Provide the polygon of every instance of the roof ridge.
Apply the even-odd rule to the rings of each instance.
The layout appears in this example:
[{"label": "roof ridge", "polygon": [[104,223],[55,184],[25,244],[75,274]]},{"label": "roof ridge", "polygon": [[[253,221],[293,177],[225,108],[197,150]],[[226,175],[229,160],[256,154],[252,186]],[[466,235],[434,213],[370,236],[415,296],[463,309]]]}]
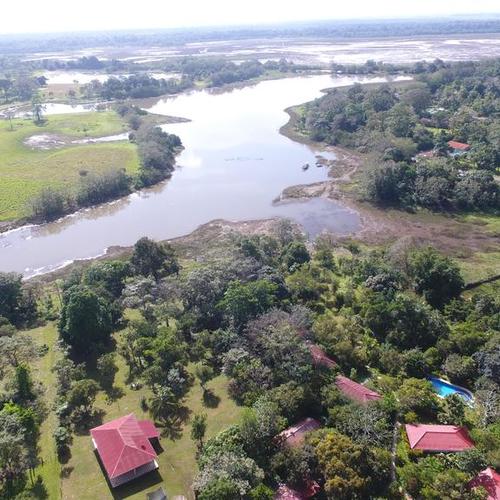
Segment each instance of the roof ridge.
[{"label": "roof ridge", "polygon": [[379,394],[375,391],[367,387],[363,384],[355,381],[345,376],[341,375],[337,376],[342,378],[344,382],[349,383],[358,387],[360,387],[366,391],[377,395]]},{"label": "roof ridge", "polygon": [[120,463],[124,450],[127,445],[124,444],[121,450],[120,454],[115,462],[113,470],[109,478],[114,477],[114,475],[119,463]]},{"label": "roof ridge", "polygon": [[420,442],[427,433],[428,432],[424,429],[420,430],[422,431],[420,437],[414,442],[413,446],[410,446],[413,448]]},{"label": "roof ridge", "polygon": [[123,454],[126,448],[130,448],[133,450],[139,451],[141,453],[151,457],[156,458],[156,455],[138,446],[132,446],[128,444],[124,444],[124,445],[118,458],[115,464],[111,477],[113,477],[116,470],[121,460]]}]

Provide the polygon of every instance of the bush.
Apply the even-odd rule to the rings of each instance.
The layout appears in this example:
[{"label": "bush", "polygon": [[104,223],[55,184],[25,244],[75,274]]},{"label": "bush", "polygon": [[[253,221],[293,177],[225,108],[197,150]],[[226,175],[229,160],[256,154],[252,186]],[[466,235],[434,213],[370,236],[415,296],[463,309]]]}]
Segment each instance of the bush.
[{"label": "bush", "polygon": [[77,202],[79,206],[87,206],[107,201],[130,193],[130,188],[131,180],[123,169],[112,170],[100,175],[91,174],[81,179],[81,184],[77,194]]},{"label": "bush", "polygon": [[60,191],[49,187],[50,188],[45,188],[36,196],[31,201],[31,212],[34,219],[42,221],[50,221],[62,216],[65,212],[67,203],[65,195]]}]

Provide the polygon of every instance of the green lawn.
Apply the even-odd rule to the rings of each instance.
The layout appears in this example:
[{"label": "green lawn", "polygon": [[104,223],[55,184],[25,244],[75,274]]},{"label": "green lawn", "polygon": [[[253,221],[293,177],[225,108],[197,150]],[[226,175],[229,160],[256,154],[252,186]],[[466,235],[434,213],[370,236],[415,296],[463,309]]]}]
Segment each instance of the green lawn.
[{"label": "green lawn", "polygon": [[[169,497],[182,494],[193,499],[190,487],[196,468],[195,454],[196,448],[190,437],[190,424],[186,423],[180,425],[178,438],[163,437],[160,442],[164,451],[159,456],[159,470],[111,492],[95,456],[89,434],[75,436],[71,450],[72,456],[63,470],[62,495],[64,499],[93,500],[97,499],[118,498],[144,499],[147,492],[162,486]],[[227,380],[221,375],[208,385],[221,400],[217,408],[205,408],[202,403],[202,393],[198,384],[192,387],[186,398],[185,406],[189,408],[191,414],[205,412],[208,416],[207,438],[212,436],[238,420],[241,411],[227,396]],[[140,401],[146,390],[133,391],[125,387],[125,379],[127,371],[124,361],[120,358],[119,363],[120,369],[117,375],[117,385],[125,391],[125,395],[111,405],[106,402],[103,393],[99,397],[96,405],[106,412],[104,422],[129,413],[134,412],[138,418],[150,418],[140,407]],[[67,477],[63,472],[68,471]]]},{"label": "green lawn", "polygon": [[[144,499],[147,492],[162,486],[169,496],[184,494],[188,499],[194,498],[190,489],[193,477],[196,471],[196,448],[190,437],[190,417],[176,429],[168,429],[170,434],[175,434],[174,438],[167,435],[160,440],[163,449],[158,458],[159,470],[118,489],[111,491],[95,456],[88,432],[82,435],[75,434],[71,450],[71,457],[65,465],[58,462],[52,435],[58,421],[53,411],[53,403],[56,396],[55,377],[51,370],[58,354],[55,344],[57,337],[57,329],[53,323],[46,326],[34,329],[26,332],[41,345],[46,344],[49,348],[47,354],[32,364],[35,378],[43,383],[45,390],[44,396],[49,413],[41,428],[40,445],[40,455],[43,465],[39,466],[36,472],[42,477],[48,499],[102,500],[112,498]],[[206,413],[208,417],[207,424],[207,438],[213,436],[237,421],[242,411],[227,395],[227,379],[222,375],[209,382],[208,386],[221,400],[216,408],[206,408],[202,402],[202,392],[198,382],[193,385],[184,402],[190,416],[197,413]],[[105,412],[103,422],[134,412],[138,418],[150,418],[148,414],[142,411],[140,405],[141,397],[149,394],[145,388],[134,392],[126,383],[128,369],[122,356],[117,356],[118,372],[114,384],[123,390],[123,396],[111,403],[107,401],[104,392],[99,393],[95,406]]]},{"label": "green lawn", "polygon": [[99,137],[119,133],[127,130],[127,124],[113,111],[48,116],[47,123],[37,126],[31,120],[21,119],[13,120],[13,132],[10,128],[8,121],[0,121],[0,221],[20,218],[28,214],[28,201],[43,188],[49,186],[74,188],[79,181],[80,171],[101,172],[111,168],[125,168],[131,173],[136,172],[139,164],[135,145],[126,142],[77,145],[67,146],[59,149],[45,150],[35,150],[24,145],[24,141],[31,136],[43,134],[54,134],[71,139],[86,137]]},{"label": "green lawn", "polygon": [[46,498],[53,500],[61,499],[60,480],[60,476],[61,466],[57,458],[54,440],[52,436],[57,424],[57,419],[52,410],[56,395],[55,378],[55,374],[51,372],[58,355],[55,345],[57,338],[57,333],[56,326],[51,323],[46,326],[30,330],[27,334],[33,338],[38,345],[48,345],[48,351],[46,355],[32,363],[33,375],[34,380],[39,381],[43,384],[45,390],[44,395],[45,401],[49,414],[41,426],[39,443],[41,464],[36,471],[36,475],[40,475],[43,480],[43,485],[47,495]]}]

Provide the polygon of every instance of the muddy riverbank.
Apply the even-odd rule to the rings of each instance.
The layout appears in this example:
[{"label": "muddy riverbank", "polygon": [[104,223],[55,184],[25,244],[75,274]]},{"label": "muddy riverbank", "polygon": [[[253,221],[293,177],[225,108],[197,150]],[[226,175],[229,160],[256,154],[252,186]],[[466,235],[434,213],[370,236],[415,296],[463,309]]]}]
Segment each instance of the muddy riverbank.
[{"label": "muddy riverbank", "polygon": [[353,183],[359,183],[366,157],[358,152],[313,141],[298,129],[300,107],[304,105],[299,105],[286,109],[290,120],[280,129],[280,133],[293,140],[321,150],[328,151],[335,155],[335,159],[328,162],[328,179],[314,184],[290,186],[284,189],[276,201],[281,202],[292,200],[310,199],[320,197],[337,201],[358,213],[361,221],[361,229],[354,234],[356,239],[371,245],[384,245],[404,237],[413,241],[417,244],[430,244],[443,251],[461,258],[469,258],[477,252],[495,252],[500,246],[500,234],[486,231],[482,224],[466,221],[459,215],[434,213],[423,210],[413,213],[394,209],[377,207],[362,200],[358,190],[352,190]]}]

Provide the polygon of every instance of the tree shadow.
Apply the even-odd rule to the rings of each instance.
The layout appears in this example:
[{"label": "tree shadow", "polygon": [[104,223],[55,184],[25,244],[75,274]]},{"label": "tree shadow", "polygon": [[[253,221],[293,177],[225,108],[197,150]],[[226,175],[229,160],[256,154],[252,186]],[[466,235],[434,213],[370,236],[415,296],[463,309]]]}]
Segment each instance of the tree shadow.
[{"label": "tree shadow", "polygon": [[75,423],[74,430],[75,430],[75,434],[80,435],[88,435],[90,429],[98,426],[102,424],[105,413],[102,409],[95,409],[89,417],[85,419],[85,421]]},{"label": "tree shadow", "polygon": [[122,387],[114,386],[106,390],[106,400],[108,404],[111,404],[122,398],[125,394],[125,392]]},{"label": "tree shadow", "polygon": [[35,498],[40,500],[44,500],[49,498],[48,492],[46,487],[41,476],[39,475],[38,475],[36,480],[31,488],[30,487],[30,492],[33,496]]},{"label": "tree shadow", "polygon": [[211,389],[206,389],[203,393],[202,400],[203,398],[203,405],[208,408],[217,408],[220,402],[221,398],[214,393]]},{"label": "tree shadow", "polygon": [[182,435],[184,425],[188,420],[192,412],[187,406],[179,406],[175,413],[164,421],[162,423],[160,426],[162,429],[161,435],[170,439],[174,441],[180,439]]},{"label": "tree shadow", "polygon": [[62,468],[60,473],[60,477],[64,479],[70,477],[74,469],[74,467],[72,466],[66,466]]},{"label": "tree shadow", "polygon": [[57,453],[57,457],[60,464],[67,464],[71,458],[72,455],[71,452],[70,446],[67,445]]}]

